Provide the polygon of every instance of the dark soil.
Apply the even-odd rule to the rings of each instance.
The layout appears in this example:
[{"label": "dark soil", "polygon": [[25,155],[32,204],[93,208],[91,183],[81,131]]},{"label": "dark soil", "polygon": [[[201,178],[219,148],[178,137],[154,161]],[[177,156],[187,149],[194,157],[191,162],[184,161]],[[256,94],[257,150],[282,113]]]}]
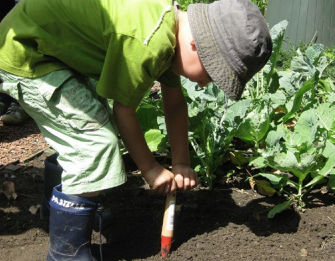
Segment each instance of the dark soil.
[{"label": "dark soil", "polygon": [[[267,214],[270,208],[284,199],[277,197],[269,198],[252,191],[242,177],[211,191],[201,186],[193,191],[185,193],[179,192],[177,196],[174,238],[171,255],[165,260],[183,261],[192,260],[208,261],[213,260],[277,261],[286,260],[305,260],[322,261],[335,260],[335,208],[332,197],[328,194],[322,194],[319,190],[315,191],[304,212],[299,212],[292,209],[276,215],[274,219],[268,219]],[[41,152],[40,144],[31,144],[29,150],[31,155],[25,155],[18,159],[6,159],[6,165],[0,166],[0,186],[6,181],[12,181],[16,187],[17,199],[9,199],[2,193],[0,197],[0,261],[45,261],[49,242],[47,222],[40,220],[38,212],[34,215],[29,211],[30,207],[40,204],[43,185],[43,162],[46,157],[54,152],[50,149]],[[128,182],[120,187],[104,192],[101,196],[104,207],[111,210],[114,216],[114,221],[110,229],[110,234],[103,235],[103,252],[105,261],[124,260],[161,260],[160,251],[160,237],[165,201],[165,197],[151,192],[140,176],[130,171]],[[11,143],[37,134],[33,121],[28,121],[25,128],[0,126],[0,142],[4,141],[7,129],[12,136]],[[92,241],[92,252],[99,261],[99,234],[94,231]],[[131,171],[132,165],[126,162]]]}]

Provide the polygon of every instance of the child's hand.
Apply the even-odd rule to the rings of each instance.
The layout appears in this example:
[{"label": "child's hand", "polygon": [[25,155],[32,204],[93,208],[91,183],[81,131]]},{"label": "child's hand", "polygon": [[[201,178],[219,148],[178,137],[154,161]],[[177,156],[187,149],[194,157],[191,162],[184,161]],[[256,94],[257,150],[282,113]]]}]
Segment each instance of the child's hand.
[{"label": "child's hand", "polygon": [[170,193],[176,190],[176,185],[175,178],[174,174],[157,163],[154,168],[147,172],[142,174],[142,175],[152,190],[158,193],[162,194],[166,193]]},{"label": "child's hand", "polygon": [[180,190],[190,190],[197,186],[198,184],[198,176],[196,172],[187,164],[177,164],[172,167],[172,172],[173,172],[175,176],[175,180],[177,184],[177,188]]}]

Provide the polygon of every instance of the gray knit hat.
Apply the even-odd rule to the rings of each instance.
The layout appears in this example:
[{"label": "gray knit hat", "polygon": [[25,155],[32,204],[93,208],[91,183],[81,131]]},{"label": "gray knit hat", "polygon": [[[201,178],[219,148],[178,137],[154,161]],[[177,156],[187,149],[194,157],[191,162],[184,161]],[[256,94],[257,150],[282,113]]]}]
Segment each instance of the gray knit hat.
[{"label": "gray knit hat", "polygon": [[192,35],[200,58],[207,72],[215,83],[229,96],[236,100],[240,98],[244,89],[245,85],[267,62],[272,52],[272,40],[266,23],[264,18],[256,5],[247,0],[222,0],[207,4],[198,3],[189,5],[187,12]]}]

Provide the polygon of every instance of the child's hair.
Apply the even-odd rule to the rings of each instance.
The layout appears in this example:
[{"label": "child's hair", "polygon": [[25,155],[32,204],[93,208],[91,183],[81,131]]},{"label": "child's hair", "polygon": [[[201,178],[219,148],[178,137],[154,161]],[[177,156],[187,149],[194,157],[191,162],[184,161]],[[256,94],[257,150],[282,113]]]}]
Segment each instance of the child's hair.
[{"label": "child's hair", "polygon": [[197,3],[189,5],[187,10],[192,34],[200,58],[207,72],[216,84],[233,99],[239,99],[244,89],[245,85],[267,62],[272,52],[272,42],[268,27],[264,18],[257,7],[248,0],[221,0],[208,4]]}]

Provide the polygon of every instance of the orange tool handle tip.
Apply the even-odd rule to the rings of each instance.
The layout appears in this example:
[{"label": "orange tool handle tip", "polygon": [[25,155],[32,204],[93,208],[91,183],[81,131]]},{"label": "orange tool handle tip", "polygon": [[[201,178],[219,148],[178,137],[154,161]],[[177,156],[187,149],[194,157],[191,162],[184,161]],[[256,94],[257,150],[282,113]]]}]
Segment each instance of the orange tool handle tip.
[{"label": "orange tool handle tip", "polygon": [[163,258],[167,256],[170,253],[172,242],[173,237],[168,237],[161,235],[161,255]]}]

